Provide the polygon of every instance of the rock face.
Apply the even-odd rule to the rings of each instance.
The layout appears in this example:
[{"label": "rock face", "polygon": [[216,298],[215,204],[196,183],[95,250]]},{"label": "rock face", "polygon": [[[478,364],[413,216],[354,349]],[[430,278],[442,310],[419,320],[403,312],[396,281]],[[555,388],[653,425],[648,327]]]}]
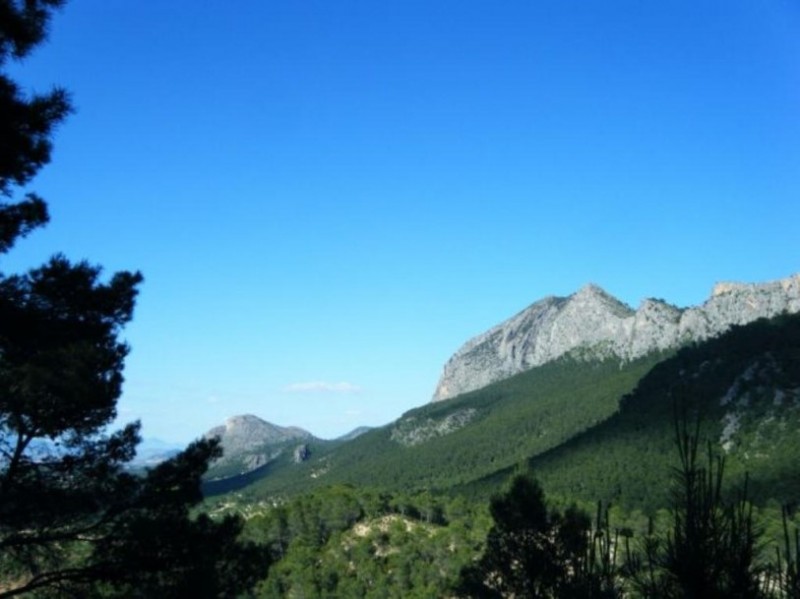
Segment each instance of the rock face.
[{"label": "rock face", "polygon": [[433,401],[444,400],[485,386],[565,355],[586,359],[618,358],[622,360],[631,360],[657,350],[666,350],[691,341],[697,341],[717,335],[734,325],[745,324],[759,318],[800,311],[800,274],[764,284],[717,283],[709,299],[700,306],[682,310],[659,299],[646,299],[634,310],[591,283],[568,297],[547,297],[535,303],[503,323],[468,341],[447,362],[434,394]]},{"label": "rock face", "polygon": [[405,416],[395,422],[390,434],[391,440],[406,446],[412,446],[429,441],[434,438],[449,434],[469,424],[477,414],[476,409],[470,408],[455,411],[446,415],[442,418],[427,418],[421,419],[415,416]]}]

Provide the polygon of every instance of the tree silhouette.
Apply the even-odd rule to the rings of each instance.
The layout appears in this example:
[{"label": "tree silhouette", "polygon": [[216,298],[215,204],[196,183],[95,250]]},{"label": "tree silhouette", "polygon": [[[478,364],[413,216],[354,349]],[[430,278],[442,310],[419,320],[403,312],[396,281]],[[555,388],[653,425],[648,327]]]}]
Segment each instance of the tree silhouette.
[{"label": "tree silhouette", "polygon": [[[0,273],[0,598],[38,591],[79,596],[172,597],[230,597],[267,572],[267,552],[237,541],[242,522],[232,517],[216,523],[205,516],[190,517],[189,509],[200,501],[200,478],[210,460],[221,452],[216,441],[198,441],[182,454],[139,478],[126,471],[125,464],[134,456],[140,424],[133,423],[112,434],[104,432],[114,418],[123,380],[122,371],[128,346],[118,338],[123,326],[131,319],[141,274],[121,271],[103,282],[100,268],[57,255],[44,265],[23,274]],[[48,221],[45,200],[30,192],[14,202],[14,190],[27,185],[50,158],[52,132],[71,110],[68,95],[61,89],[28,98],[5,73],[0,73],[0,196],[0,257],[17,241]],[[64,0],[0,0],[0,67],[23,58],[44,39],[52,13]]]},{"label": "tree silhouette", "polygon": [[632,559],[629,566],[638,590],[644,597],[673,598],[686,597],[756,599],[764,596],[763,585],[764,578],[756,560],[761,533],[754,523],[751,505],[747,497],[747,481],[737,497],[728,498],[723,491],[724,459],[714,454],[709,444],[705,467],[699,457],[699,418],[691,431],[686,414],[678,416],[676,411],[675,424],[676,444],[679,455],[679,465],[673,472],[672,503],[672,526],[664,538],[652,535],[645,541],[644,557]]},{"label": "tree silhouette", "polygon": [[[15,82],[0,72],[0,184],[0,195],[10,198],[13,186],[25,186],[42,167],[49,162],[52,144],[50,138],[52,131],[72,110],[67,93],[62,89],[57,88],[47,94],[40,94],[27,98]],[[0,4],[0,69],[11,59],[22,59],[44,38],[52,10],[62,5],[64,0],[33,0],[24,3],[2,0]],[[6,252],[18,238],[47,222],[48,216],[45,202],[34,193],[28,193],[23,200],[14,203],[0,202],[0,253]]]},{"label": "tree silhouette", "polygon": [[594,560],[603,558],[592,551],[595,546],[589,516],[574,506],[561,513],[556,510],[548,511],[542,489],[537,481],[526,475],[518,475],[512,479],[509,490],[503,495],[492,499],[489,509],[494,522],[487,537],[485,550],[479,561],[463,569],[456,591],[459,596],[485,598],[517,597],[522,598],[590,597],[601,598],[619,596],[612,577],[603,577],[603,570],[595,568]]}]

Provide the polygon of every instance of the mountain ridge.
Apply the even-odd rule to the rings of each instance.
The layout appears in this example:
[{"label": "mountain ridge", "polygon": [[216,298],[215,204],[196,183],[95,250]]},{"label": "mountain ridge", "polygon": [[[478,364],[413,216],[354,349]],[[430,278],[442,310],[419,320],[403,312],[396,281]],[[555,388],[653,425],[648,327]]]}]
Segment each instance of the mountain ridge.
[{"label": "mountain ridge", "polygon": [[308,441],[309,457],[301,462],[293,461],[291,447],[259,469],[224,480],[206,481],[203,491],[212,496],[237,489],[243,502],[273,501],[333,485],[365,486],[390,491],[436,491],[487,499],[522,464],[529,464],[551,496],[563,501],[578,500],[590,505],[599,500],[639,511],[663,508],[674,456],[676,405],[685,405],[688,415],[702,423],[702,438],[728,459],[731,481],[750,471],[754,499],[787,501],[798,496],[797,457],[800,453],[800,369],[800,313],[735,326],[717,337],[623,363],[616,360],[579,360],[569,355],[444,402],[430,402],[407,412],[394,422],[344,442]]},{"label": "mountain ridge", "polygon": [[721,282],[714,285],[710,297],[700,306],[680,308],[660,299],[647,298],[634,310],[596,285],[590,283],[568,297],[547,296],[503,322],[467,341],[446,363],[431,401],[441,401],[485,386],[566,355],[596,359],[616,358],[629,361],[655,351],[668,351],[689,342],[705,340],[728,330],[731,326],[745,324],[760,318],[800,312],[800,273],[786,278],[764,283]]}]

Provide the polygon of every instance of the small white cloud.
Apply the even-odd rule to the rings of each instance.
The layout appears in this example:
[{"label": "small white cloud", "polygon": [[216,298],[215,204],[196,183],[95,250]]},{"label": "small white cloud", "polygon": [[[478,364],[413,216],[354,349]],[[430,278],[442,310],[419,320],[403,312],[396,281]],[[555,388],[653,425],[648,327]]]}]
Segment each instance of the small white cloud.
[{"label": "small white cloud", "polygon": [[295,393],[357,393],[362,390],[360,386],[347,382],[337,382],[312,381],[295,383],[287,385],[282,389],[286,392]]}]

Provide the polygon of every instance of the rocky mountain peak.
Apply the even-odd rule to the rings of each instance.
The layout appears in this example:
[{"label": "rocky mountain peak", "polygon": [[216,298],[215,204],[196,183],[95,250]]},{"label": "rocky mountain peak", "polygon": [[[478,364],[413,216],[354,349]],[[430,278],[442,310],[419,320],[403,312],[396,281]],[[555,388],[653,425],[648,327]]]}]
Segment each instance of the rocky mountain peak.
[{"label": "rocky mountain peak", "polygon": [[597,284],[593,283],[588,283],[571,295],[568,299],[575,300],[585,300],[583,299],[606,302],[619,303],[619,301]]},{"label": "rocky mountain peak", "polygon": [[681,309],[662,300],[651,298],[642,301],[638,309],[634,310],[596,285],[590,283],[568,297],[546,297],[506,321],[466,342],[446,363],[433,397],[434,401],[446,399],[487,385],[568,354],[585,359],[617,358],[623,360],[631,360],[654,351],[670,349],[691,341],[698,341],[721,333],[734,325],[745,324],[762,317],[772,317],[784,312],[800,312],[800,274],[782,280],[759,284],[733,283],[716,283],[709,298],[702,306]]},{"label": "rocky mountain peak", "polygon": [[225,457],[231,457],[241,452],[265,445],[274,445],[297,439],[307,439],[312,436],[308,431],[295,427],[280,427],[251,414],[231,416],[220,426],[214,427],[205,434],[205,438],[219,437],[221,442]]},{"label": "rocky mountain peak", "polygon": [[577,298],[585,296],[590,297],[605,297],[609,295],[607,292],[597,285],[593,283],[588,283],[573,294],[573,297]]},{"label": "rocky mountain peak", "polygon": [[716,297],[728,293],[739,290],[743,290],[747,288],[747,285],[742,283],[736,282],[717,282],[712,289],[711,298]]}]

